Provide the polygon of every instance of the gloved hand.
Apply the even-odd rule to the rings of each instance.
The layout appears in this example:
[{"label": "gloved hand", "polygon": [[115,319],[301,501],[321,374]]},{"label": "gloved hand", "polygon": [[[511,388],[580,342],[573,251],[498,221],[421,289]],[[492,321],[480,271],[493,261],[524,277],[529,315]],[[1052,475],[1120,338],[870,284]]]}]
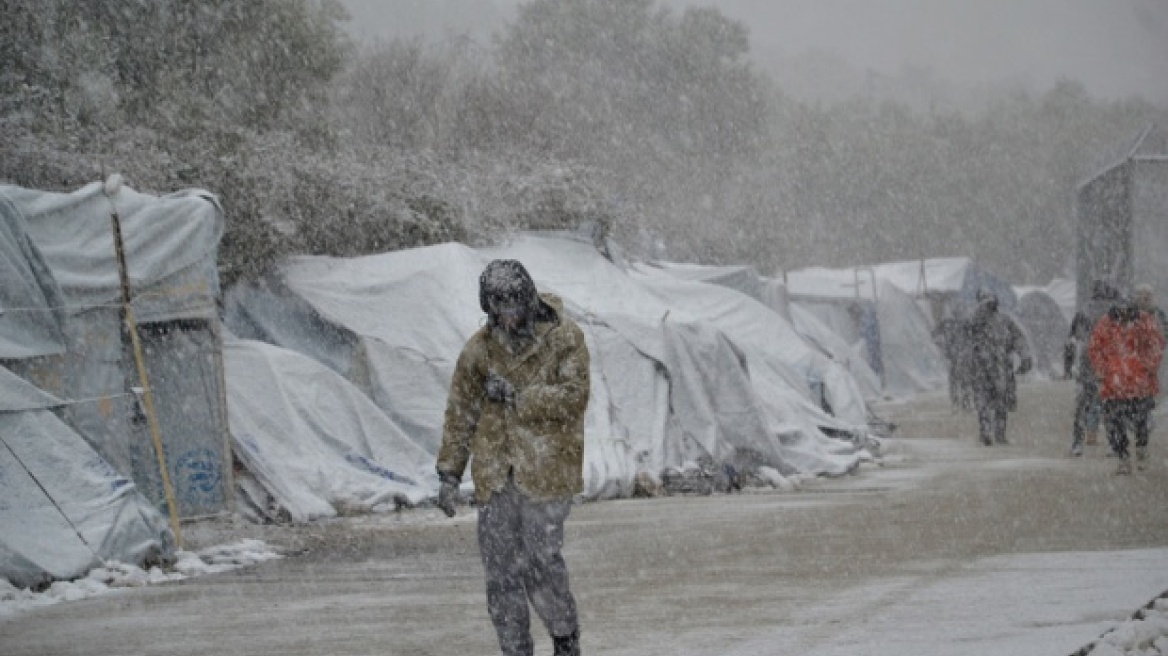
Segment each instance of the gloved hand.
[{"label": "gloved hand", "polygon": [[440,509],[449,517],[453,517],[456,513],[456,505],[459,501],[460,497],[459,492],[460,478],[452,474],[439,472],[439,476],[441,483],[436,505]]},{"label": "gloved hand", "polygon": [[488,374],[485,386],[485,392],[488,399],[493,402],[514,405],[516,391],[514,387],[507,379],[492,372]]},{"label": "gloved hand", "polygon": [[1020,361],[1017,371],[1018,375],[1023,375],[1027,373],[1031,370],[1032,366],[1032,359],[1029,357],[1023,357]]}]

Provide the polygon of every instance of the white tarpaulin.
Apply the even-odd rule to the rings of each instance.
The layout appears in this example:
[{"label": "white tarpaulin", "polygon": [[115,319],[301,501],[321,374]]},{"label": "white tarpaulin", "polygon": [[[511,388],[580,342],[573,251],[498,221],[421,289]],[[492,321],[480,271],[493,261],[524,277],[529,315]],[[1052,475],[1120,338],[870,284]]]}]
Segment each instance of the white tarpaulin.
[{"label": "white tarpaulin", "polygon": [[16,206],[6,196],[0,195],[0,359],[19,359],[62,354],[65,350],[65,338],[63,330],[63,296],[40,253],[28,236],[25,219]]},{"label": "white tarpaulin", "polygon": [[968,270],[961,257],[950,260],[927,260],[923,278],[912,278],[908,264],[917,265],[916,276],[922,275],[919,262],[844,270],[815,268],[788,272],[792,305],[808,311],[847,342],[860,349],[880,380],[884,395],[901,396],[943,387],[946,380],[946,364],[931,337],[931,325],[921,306],[899,285],[914,286],[913,280],[935,281],[946,289],[961,290]]},{"label": "white tarpaulin", "polygon": [[101,183],[94,183],[68,194],[0,185],[0,213],[20,217],[5,226],[10,235],[0,241],[24,245],[20,249],[0,247],[26,261],[10,266],[36,275],[45,294],[23,293],[21,313],[39,319],[13,324],[24,344],[36,344],[50,337],[52,332],[36,332],[53,317],[59,318],[66,348],[60,355],[45,356],[41,347],[8,356],[5,366],[64,400],[95,399],[99,402],[70,405],[67,421],[102,457],[157,504],[165,504],[160,475],[142,406],[131,390],[143,388],[124,327],[120,280],[111,215],[119,216],[133,309],[180,516],[193,517],[223,511],[227,507],[230,473],[216,326],[218,290],[216,252],[226,224],[215,196],[195,189],[156,198],[123,186],[108,197]]},{"label": "white tarpaulin", "polygon": [[631,494],[633,477],[641,470],[656,474],[699,456],[725,457],[738,448],[752,448],[786,471],[839,474],[869,456],[851,441],[829,438],[818,427],[863,433],[863,425],[827,415],[811,401],[806,375],[790,366],[809,350],[792,331],[770,335],[772,342],[766,354],[749,353],[715,322],[696,317],[666,290],[668,284],[620,269],[587,243],[568,238],[523,237],[505,248],[477,251],[455,243],[352,259],[305,257],[291,259],[274,278],[229,290],[225,303],[228,326],[239,336],[268,342],[305,354],[326,365],[361,389],[411,439],[431,456],[437,451],[450,378],[461,347],[484,319],[478,300],[478,278],[489,259],[519,258],[531,272],[539,288],[562,296],[567,313],[582,325],[591,352],[593,390],[586,420],[585,479],[590,498]]},{"label": "white tarpaulin", "polygon": [[295,522],[336,516],[340,512],[368,512],[380,506],[391,508],[399,501],[417,503],[430,495],[437,484],[432,455],[420,448],[358,389],[330,369],[302,355],[260,342],[228,338],[224,345],[230,426],[237,456]]},{"label": "white tarpaulin", "polygon": [[77,578],[105,559],[136,564],[173,556],[173,537],[165,519],[139,494],[134,484],[117,472],[51,411],[63,403],[0,367],[0,575],[18,587],[29,587],[52,580]]}]

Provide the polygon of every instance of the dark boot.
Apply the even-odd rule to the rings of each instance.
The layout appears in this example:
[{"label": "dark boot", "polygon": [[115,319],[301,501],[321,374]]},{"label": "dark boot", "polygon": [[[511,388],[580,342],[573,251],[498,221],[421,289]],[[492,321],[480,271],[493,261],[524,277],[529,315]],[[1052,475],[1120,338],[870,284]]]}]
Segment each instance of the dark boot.
[{"label": "dark boot", "polygon": [[554,647],[554,652],[553,656],[580,656],[581,652],[579,642],[579,633],[575,632],[566,636],[552,636]]}]

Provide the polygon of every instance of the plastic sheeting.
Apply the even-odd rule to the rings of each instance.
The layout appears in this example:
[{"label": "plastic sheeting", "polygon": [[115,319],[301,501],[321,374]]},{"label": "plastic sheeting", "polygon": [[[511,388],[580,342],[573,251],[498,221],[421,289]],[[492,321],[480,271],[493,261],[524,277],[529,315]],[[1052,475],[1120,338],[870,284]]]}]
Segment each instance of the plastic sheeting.
[{"label": "plastic sheeting", "polygon": [[[268,342],[312,357],[355,385],[431,458],[438,446],[449,383],[455,360],[468,338],[485,320],[478,301],[478,276],[491,258],[520,259],[542,289],[562,296],[568,314],[581,324],[591,352],[593,391],[585,423],[585,495],[591,498],[629,496],[637,471],[659,474],[665,467],[678,466],[701,455],[722,456],[749,447],[787,471],[836,474],[847,471],[868,455],[853,442],[825,436],[819,426],[862,434],[864,426],[824,414],[811,400],[807,377],[789,364],[812,352],[792,330],[769,334],[766,353],[757,353],[754,343],[745,347],[714,321],[687,317],[682,302],[667,287],[684,281],[653,281],[647,276],[629,273],[603,257],[588,240],[525,236],[502,248],[477,251],[455,243],[352,259],[301,257],[289,261],[275,278],[230,289],[225,300],[227,324],[236,335]],[[739,293],[690,282],[689,286],[713,290],[731,317],[742,304],[752,304],[758,316],[778,317]]]},{"label": "plastic sheeting", "polygon": [[[65,351],[65,339],[63,329],[63,296],[48,267],[28,236],[25,219],[16,206],[8,199],[0,194],[0,359],[20,359],[60,354]],[[57,308],[46,312],[43,308]]]},{"label": "plastic sheeting", "polygon": [[788,288],[791,296],[866,299],[872,299],[874,292],[878,293],[880,283],[887,283],[913,299],[936,298],[955,305],[964,313],[974,305],[977,291],[983,288],[991,290],[998,296],[1002,310],[1013,310],[1016,299],[1011,286],[967,257],[951,257],[897,262],[841,269],[832,269],[817,267],[791,271],[787,275]]},{"label": "plastic sheeting", "polygon": [[862,352],[871,360],[871,335],[864,334],[856,319],[856,308],[875,317],[875,326],[878,332],[880,371],[876,372],[880,380],[880,388],[884,396],[903,396],[944,387],[946,379],[946,364],[931,337],[930,323],[918,304],[898,287],[881,277],[867,276],[863,289],[868,290],[875,283],[877,292],[863,291],[858,298],[855,290],[856,278],[851,271],[809,269],[789,274],[792,292],[792,306],[808,311],[855,349]]},{"label": "plastic sheeting", "polygon": [[0,184],[0,197],[7,197],[27,219],[27,229],[70,305],[81,307],[120,303],[120,283],[111,228],[111,211],[119,212],[129,279],[134,290],[133,309],[139,323],[215,316],[218,291],[214,254],[226,226],[214,195],[193,189],[162,197],[150,196],[124,186],[112,199],[104,195],[102,183],[93,183],[66,195]]},{"label": "plastic sheeting", "polygon": [[357,388],[330,369],[303,355],[259,342],[229,338],[224,343],[230,424],[237,457],[295,522],[336,516],[339,512],[364,512],[393,507],[398,503],[416,503],[430,495],[437,485],[432,456],[416,444]]},{"label": "plastic sheeting", "polygon": [[173,538],[166,521],[137,490],[133,483],[119,474],[51,410],[63,403],[29,384],[0,367],[0,575],[18,587],[29,587],[53,580],[76,579],[105,560],[143,565],[146,561],[173,557]]},{"label": "plastic sheeting", "polygon": [[55,193],[0,185],[0,212],[17,214],[22,221],[6,222],[10,242],[25,246],[5,251],[22,257],[22,288],[49,292],[24,295],[24,313],[39,318],[39,323],[11,326],[25,343],[43,341],[52,332],[35,332],[52,317],[60,318],[65,350],[58,356],[5,360],[11,369],[70,403],[62,416],[105,460],[162,508],[166,501],[143,408],[133,389],[141,389],[133,352],[123,334],[120,278],[114,245],[111,214],[116,212],[120,220],[133,305],[179,513],[188,518],[226,510],[231,485],[218,337],[216,251],[225,226],[223,214],[213,195],[195,189],[157,198],[125,187],[109,198],[99,182],[70,193]]}]

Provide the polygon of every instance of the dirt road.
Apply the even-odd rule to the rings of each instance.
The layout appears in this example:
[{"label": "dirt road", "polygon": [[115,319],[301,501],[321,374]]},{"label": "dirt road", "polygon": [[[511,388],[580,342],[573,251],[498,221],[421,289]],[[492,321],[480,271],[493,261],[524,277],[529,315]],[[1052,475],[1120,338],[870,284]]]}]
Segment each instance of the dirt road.
[{"label": "dirt road", "polygon": [[[956,577],[975,559],[996,555],[1073,551],[1113,551],[1168,546],[1168,429],[1153,437],[1152,460],[1144,471],[1118,478],[1101,445],[1077,460],[1068,457],[1072,385],[1059,382],[1023,386],[1020,411],[1011,417],[1010,446],[981,447],[974,439],[975,421],[970,415],[952,415],[942,394],[879,409],[900,427],[880,465],[865,465],[857,476],[810,481],[797,492],[614,501],[577,506],[568,522],[566,551],[581,612],[586,653],[615,655],[765,653],[808,653],[856,620],[856,606],[838,603],[856,590],[892,580],[918,587]],[[235,533],[261,537],[274,544],[308,549],[300,555],[245,570],[47,608],[0,622],[0,651],[7,655],[135,654],[418,655],[498,653],[486,611],[472,513],[466,509],[451,521],[420,510],[401,517],[355,518],[296,530],[235,527]],[[189,539],[207,544],[229,540],[228,527],[208,525],[190,528]],[[766,649],[763,636],[789,629],[791,637],[785,648]],[[871,618],[900,594],[889,592],[864,607]],[[1130,611],[1147,599],[1146,592],[1133,590]],[[538,634],[537,653],[551,653],[547,638]]]}]

